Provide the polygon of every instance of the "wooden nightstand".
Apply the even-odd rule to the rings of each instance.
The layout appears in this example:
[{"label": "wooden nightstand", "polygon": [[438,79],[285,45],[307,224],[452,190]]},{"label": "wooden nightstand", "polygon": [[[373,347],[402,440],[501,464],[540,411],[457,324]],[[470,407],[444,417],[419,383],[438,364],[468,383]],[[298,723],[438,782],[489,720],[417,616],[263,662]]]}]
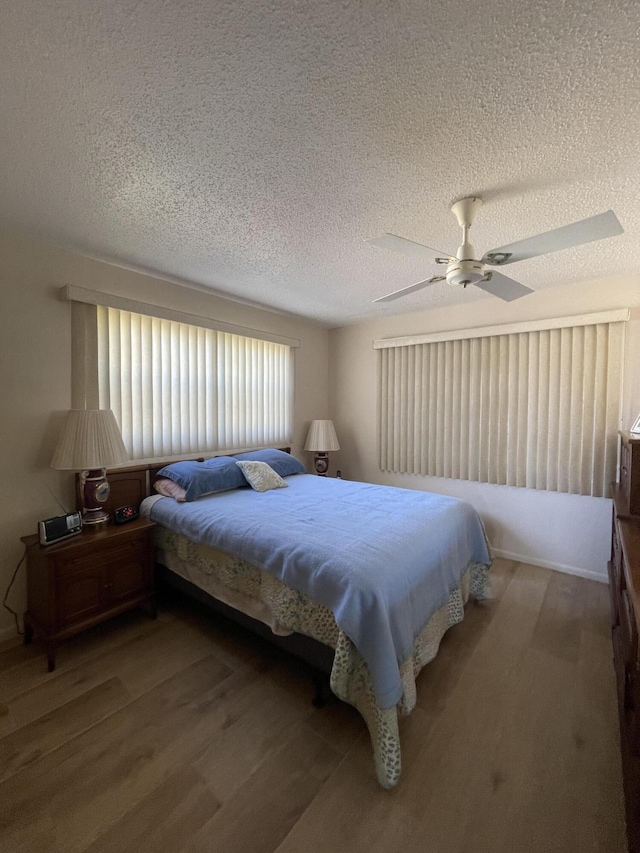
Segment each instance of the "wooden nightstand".
[{"label": "wooden nightstand", "polygon": [[95,530],[84,530],[81,534],[53,545],[41,546],[37,535],[22,537],[27,549],[27,610],[24,617],[24,642],[29,643],[35,635],[45,642],[49,672],[54,671],[56,649],[66,639],[129,609],[141,606],[155,619],[156,611],[153,583],[153,522],[141,518],[123,525],[106,524]]}]

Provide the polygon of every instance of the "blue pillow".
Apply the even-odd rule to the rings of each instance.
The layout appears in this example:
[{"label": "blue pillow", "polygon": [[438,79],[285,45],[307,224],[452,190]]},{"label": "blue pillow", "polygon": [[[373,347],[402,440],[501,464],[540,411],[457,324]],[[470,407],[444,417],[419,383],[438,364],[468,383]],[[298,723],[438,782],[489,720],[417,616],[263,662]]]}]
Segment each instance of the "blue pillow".
[{"label": "blue pillow", "polygon": [[224,465],[215,467],[203,467],[194,474],[184,496],[186,501],[194,501],[203,495],[215,492],[230,490],[246,486],[247,482],[242,472],[233,461],[225,461]]},{"label": "blue pillow", "polygon": [[296,458],[290,454],[273,448],[268,449],[251,451],[244,453],[238,454],[233,458],[238,461],[260,461],[265,462],[282,477],[300,473],[305,474],[307,473],[305,466]]},{"label": "blue pillow", "polygon": [[246,486],[246,481],[232,458],[227,456],[220,456],[202,462],[188,461],[177,462],[166,466],[157,472],[157,477],[166,477],[177,483],[185,489],[187,493],[184,499],[191,501],[204,494],[214,491],[228,490]]},{"label": "blue pillow", "polygon": [[194,461],[181,461],[165,466],[156,473],[156,478],[164,477],[172,480],[181,486],[186,489],[189,485],[193,476],[202,464]]}]

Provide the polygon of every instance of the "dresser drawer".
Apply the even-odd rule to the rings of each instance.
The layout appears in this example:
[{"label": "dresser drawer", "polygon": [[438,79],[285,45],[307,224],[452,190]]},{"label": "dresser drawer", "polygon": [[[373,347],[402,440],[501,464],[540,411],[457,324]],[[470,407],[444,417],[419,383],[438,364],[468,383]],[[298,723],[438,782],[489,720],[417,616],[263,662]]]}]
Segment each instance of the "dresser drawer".
[{"label": "dresser drawer", "polygon": [[627,591],[623,590],[620,595],[619,602],[619,616],[621,633],[622,653],[623,659],[626,664],[630,666],[638,666],[638,636],[635,615],[633,607]]},{"label": "dresser drawer", "polygon": [[629,501],[631,462],[631,446],[626,442],[622,440],[620,447],[620,485],[627,507]]},{"label": "dresser drawer", "polygon": [[619,534],[616,524],[614,520],[612,531],[612,562],[618,578],[623,578],[622,563],[623,560]]},{"label": "dresser drawer", "polygon": [[[640,759],[640,672],[636,669],[632,669],[628,674],[626,685],[625,707],[627,714],[628,737],[630,753]],[[637,780],[638,782],[638,793],[640,796],[640,766],[637,766],[638,774]]]},{"label": "dresser drawer", "polygon": [[620,585],[620,575],[612,560],[607,565],[608,570],[609,582],[611,627],[614,628],[619,625],[619,607]]},{"label": "dresser drawer", "polygon": [[640,516],[640,438],[628,434],[621,434],[620,457],[620,487],[625,513],[632,516]]}]

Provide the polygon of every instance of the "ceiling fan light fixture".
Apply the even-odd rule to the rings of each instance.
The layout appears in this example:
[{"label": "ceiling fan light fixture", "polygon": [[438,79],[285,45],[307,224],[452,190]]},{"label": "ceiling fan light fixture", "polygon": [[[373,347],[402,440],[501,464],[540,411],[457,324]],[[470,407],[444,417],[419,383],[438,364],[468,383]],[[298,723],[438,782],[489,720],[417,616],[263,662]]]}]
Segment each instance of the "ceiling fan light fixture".
[{"label": "ceiling fan light fixture", "polygon": [[464,260],[454,262],[448,266],[446,278],[448,284],[455,286],[466,286],[470,284],[475,284],[484,278],[484,268],[482,262],[471,260]]}]

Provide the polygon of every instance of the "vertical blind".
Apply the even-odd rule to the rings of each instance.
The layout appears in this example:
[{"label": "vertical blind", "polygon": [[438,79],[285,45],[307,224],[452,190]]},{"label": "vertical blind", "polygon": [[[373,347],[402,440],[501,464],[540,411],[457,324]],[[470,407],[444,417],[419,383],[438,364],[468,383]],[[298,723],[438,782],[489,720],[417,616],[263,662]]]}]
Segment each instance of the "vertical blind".
[{"label": "vertical blind", "polygon": [[113,410],[132,458],[148,458],[289,443],[291,434],[293,371],[291,348],[286,345],[98,305],[97,315],[99,407]]},{"label": "vertical blind", "polygon": [[379,402],[380,468],[386,470],[603,497],[615,475],[623,333],[624,323],[616,322],[380,348]]}]

